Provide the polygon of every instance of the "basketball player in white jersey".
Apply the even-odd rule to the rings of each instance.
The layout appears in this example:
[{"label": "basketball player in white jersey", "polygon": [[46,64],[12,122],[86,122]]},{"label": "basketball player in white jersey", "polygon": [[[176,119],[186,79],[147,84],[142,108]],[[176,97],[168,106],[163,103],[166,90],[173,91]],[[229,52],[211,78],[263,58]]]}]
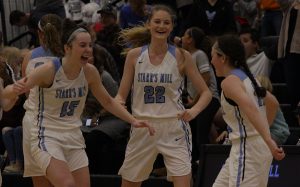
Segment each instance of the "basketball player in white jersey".
[{"label": "basketball player in white jersey", "polygon": [[[132,129],[129,142],[128,143],[124,162],[119,172],[122,176],[122,187],[136,187],[140,186],[142,182],[148,178],[152,170],[154,161],[160,152],[163,156],[169,178],[173,181],[175,187],[190,187],[191,173],[191,134],[188,122],[207,106],[211,98],[211,94],[209,90],[193,62],[190,54],[186,51],[178,48],[168,43],[168,38],[174,26],[174,15],[169,7],[162,5],[155,5],[153,8],[145,27],[137,27],[123,32],[123,39],[128,42],[132,46],[142,46],[134,42],[139,42],[144,46],[131,49],[128,53],[125,64],[123,76],[117,97],[124,104],[131,89],[132,92],[132,113],[137,119],[147,119],[156,130],[156,134],[152,137],[143,129]],[[181,98],[184,82],[184,75],[188,76],[192,82],[200,96],[196,104],[190,109],[185,109],[182,102]],[[140,41],[150,41],[150,43],[144,43]]]},{"label": "basketball player in white jersey", "polygon": [[[42,17],[38,24],[38,33],[39,39],[41,46],[34,49],[27,54],[26,55],[22,63],[22,76],[24,77],[30,73],[37,67],[45,63],[50,61],[55,58],[55,56],[59,57],[63,55],[63,51],[61,45],[61,41],[62,19],[58,16],[54,14],[47,14]],[[49,182],[45,177],[43,172],[33,157],[30,150],[31,148],[31,134],[30,136],[31,127],[34,126],[32,119],[36,118],[35,117],[35,106],[38,101],[37,97],[38,91],[38,86],[30,89],[27,99],[24,104],[24,108],[27,109],[23,119],[23,141],[24,163],[24,170],[23,177],[32,177],[33,187],[48,187],[52,186]]]},{"label": "basketball player in white jersey", "polygon": [[226,161],[214,183],[213,187],[234,187],[238,186],[243,187],[255,186],[263,187],[267,186],[269,172],[272,159],[272,154],[275,159],[280,160],[284,158],[285,154],[282,148],[278,148],[275,142],[271,137],[265,109],[264,99],[268,99],[269,95],[264,88],[260,87],[247,66],[244,48],[238,37],[229,35],[218,38],[212,49],[212,63],[215,68],[217,76],[225,77],[221,84],[222,91],[221,98],[221,103],[223,114],[223,118],[228,125],[229,133],[229,138],[232,142],[232,145],[229,157]]},{"label": "basketball player in white jersey", "polygon": [[3,95],[7,97],[14,97],[36,86],[40,86],[36,98],[37,102],[34,109],[35,115],[33,122],[34,125],[31,130],[31,153],[43,173],[53,186],[86,187],[90,186],[90,179],[88,167],[88,159],[84,149],[85,145],[80,127],[82,123],[80,118],[89,88],[96,98],[106,110],[131,124],[135,127],[146,127],[152,136],[155,131],[144,121],[135,119],[127,110],[118,103],[107,93],[102,84],[100,76],[96,68],[87,62],[92,53],[92,44],[91,37],[87,30],[78,26],[70,20],[66,19],[63,26],[62,42],[65,54],[63,58],[57,58],[53,60],[35,68],[28,76],[20,80],[14,84],[6,87]]}]

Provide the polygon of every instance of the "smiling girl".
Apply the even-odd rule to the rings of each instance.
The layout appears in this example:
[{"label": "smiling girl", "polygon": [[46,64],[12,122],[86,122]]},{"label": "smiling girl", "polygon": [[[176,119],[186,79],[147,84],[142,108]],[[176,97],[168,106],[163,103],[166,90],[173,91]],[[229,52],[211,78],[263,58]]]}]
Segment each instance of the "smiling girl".
[{"label": "smiling girl", "polygon": [[75,23],[67,19],[64,23],[63,28],[62,41],[65,55],[61,58],[56,58],[36,68],[28,75],[14,84],[6,87],[3,94],[4,97],[15,97],[20,94],[25,92],[35,86],[39,86],[39,91],[36,96],[35,117],[33,121],[34,126],[31,131],[31,153],[37,163],[53,186],[84,187],[90,186],[90,179],[88,165],[88,159],[84,149],[85,145],[80,127],[82,124],[80,117],[83,110],[87,94],[89,89],[105,109],[136,127],[147,127],[151,135],[154,133],[153,129],[144,121],[137,120],[132,116],[118,103],[110,96],[102,85],[100,76],[96,68],[87,62],[92,53],[92,47],[91,36],[85,28],[78,27]]},{"label": "smiling girl", "polygon": [[[152,170],[154,161],[159,153],[163,155],[169,179],[173,181],[175,187],[190,187],[191,165],[191,134],[188,122],[192,119],[207,106],[211,98],[211,94],[200,74],[199,74],[190,54],[185,50],[177,48],[168,42],[168,38],[174,27],[174,15],[170,8],[162,5],[155,5],[152,9],[145,27],[138,27],[123,31],[122,38],[131,46],[137,46],[128,52],[125,63],[124,71],[117,97],[124,104],[130,91],[132,91],[132,112],[135,117],[139,119],[145,119],[149,121],[156,131],[155,135],[151,137],[142,129],[132,129],[130,139],[128,143],[124,162],[119,172],[122,176],[122,187],[139,187],[143,181],[147,179]],[[187,75],[195,87],[200,96],[191,109],[185,109],[181,99],[182,90],[183,90],[184,75]]]},{"label": "smiling girl", "polygon": [[255,186],[263,187],[267,186],[270,167],[273,157],[277,160],[282,160],[285,156],[284,150],[279,148],[271,136],[267,119],[265,100],[271,98],[270,94],[266,92],[266,89],[260,86],[250,71],[246,63],[246,59],[244,47],[239,38],[233,35],[225,35],[218,38],[212,48],[212,63],[215,68],[217,76],[225,77],[221,84],[222,91],[221,98],[221,102],[223,118],[228,125],[229,137],[232,143],[230,154],[215,181],[212,187],[226,187],[237,186],[244,187]]}]

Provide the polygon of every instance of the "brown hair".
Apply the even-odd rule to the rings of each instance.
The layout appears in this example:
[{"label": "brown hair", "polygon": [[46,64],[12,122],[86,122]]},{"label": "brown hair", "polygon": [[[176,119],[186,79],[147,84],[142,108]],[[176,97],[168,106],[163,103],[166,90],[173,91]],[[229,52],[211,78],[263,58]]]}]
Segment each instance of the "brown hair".
[{"label": "brown hair", "polygon": [[236,35],[232,35],[228,34],[228,35],[219,36],[213,47],[219,54],[223,54],[227,57],[229,62],[233,67],[242,69],[249,78],[251,81],[254,87],[256,93],[258,97],[265,97],[266,95],[266,90],[264,87],[260,87],[257,83],[257,82],[250,70],[246,62],[246,58],[245,51],[244,47],[240,40]]},{"label": "brown hair", "polygon": [[62,19],[58,16],[54,14],[46,14],[48,15],[44,15],[41,19],[38,26],[40,31],[45,34],[42,42],[45,49],[49,49],[52,53],[54,55],[59,57],[63,55],[63,51],[61,47],[61,41],[62,23]]}]

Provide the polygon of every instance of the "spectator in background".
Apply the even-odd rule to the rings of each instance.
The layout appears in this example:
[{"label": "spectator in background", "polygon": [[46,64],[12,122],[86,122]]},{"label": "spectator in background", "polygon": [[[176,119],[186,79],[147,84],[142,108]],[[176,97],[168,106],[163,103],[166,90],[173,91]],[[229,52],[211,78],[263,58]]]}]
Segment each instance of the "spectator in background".
[{"label": "spectator in background", "polygon": [[[104,174],[116,174],[121,165],[124,158],[126,144],[130,128],[129,124],[108,112],[103,107],[92,94],[89,91],[82,117],[84,124],[88,125],[87,121],[91,120],[91,127],[85,126],[81,128],[84,133],[86,144],[86,151],[89,158],[89,168],[91,173]],[[90,62],[97,68],[101,77],[102,83],[105,88],[112,97],[116,96],[119,86],[119,77],[113,77],[118,73],[116,68],[113,68],[112,63],[116,63],[108,58],[110,55],[106,49],[96,43],[93,47],[93,57]],[[95,144],[95,142],[99,142],[99,144]]]},{"label": "spectator in background", "polygon": [[42,16],[51,13],[55,14],[61,17],[61,18],[65,18],[66,17],[66,13],[63,2],[62,0],[36,0],[36,5],[34,9],[27,13],[17,10],[15,10],[11,12],[9,17],[10,23],[11,25],[22,26],[27,26],[29,31],[32,36],[31,40],[29,43],[29,48],[33,47],[37,47],[39,44],[37,32],[38,27],[38,23]]},{"label": "spectator in background", "polygon": [[[1,89],[0,96],[0,115],[0,119],[2,119],[3,115],[3,111],[7,111],[11,110],[15,103],[19,98],[15,98],[14,100],[10,100],[5,98],[2,98],[2,91],[4,87],[8,84],[12,83],[14,81],[12,77],[13,73],[13,72],[12,68],[8,65],[7,60],[0,54],[0,91]],[[4,153],[3,150],[0,150],[2,155]],[[0,52],[1,54],[1,49]]]},{"label": "spectator in background", "polygon": [[[0,78],[0,120],[2,119],[2,115],[3,111],[7,111],[11,109],[15,104],[15,103],[18,99],[18,97],[15,98],[10,100],[11,99],[8,99],[2,98],[2,93],[4,85],[4,79],[9,79],[11,78],[9,74],[8,73],[9,70],[5,58],[4,58],[0,56],[0,75],[5,75],[4,77],[2,76]],[[0,187],[2,184],[2,180],[1,169],[0,172]],[[1,154],[5,153],[4,152],[3,145],[1,144]],[[1,160],[2,163],[5,161]],[[2,141],[0,141],[1,142],[2,144]]]},{"label": "spectator in background", "polygon": [[260,25],[261,33],[261,37],[272,36],[279,36],[281,26],[282,18],[282,14],[280,6],[277,2],[276,0],[258,0],[258,6],[260,13],[258,13],[258,16],[262,16],[262,18],[257,18],[260,19],[261,19],[261,27]]},{"label": "spectator in background", "polygon": [[121,29],[118,23],[117,22],[117,13],[113,6],[112,6],[108,4],[107,5],[102,8],[102,9],[98,10],[98,13],[100,13],[100,23],[95,25],[96,33],[96,43],[100,45],[110,52],[111,55],[114,59],[117,65],[120,77],[122,77],[122,74],[124,66],[124,58],[121,54],[123,47],[120,45],[118,40]]},{"label": "spectator in background", "polygon": [[66,17],[76,22],[77,23],[83,22],[82,21],[83,17],[82,13],[82,9],[85,4],[83,1],[79,0],[68,0],[67,2],[66,0],[65,7],[66,13]]},{"label": "spectator in background", "polygon": [[[235,21],[234,16],[233,8],[231,2],[224,0],[196,0],[193,4],[192,8],[186,21],[185,26],[183,26],[184,31],[185,30],[190,27],[194,26],[202,29],[206,35],[210,38],[213,43],[216,37],[228,33],[237,33],[237,26]],[[218,90],[220,90],[220,83],[222,79],[221,77],[217,77]],[[183,34],[183,31],[179,32]]]},{"label": "spectator in background", "polygon": [[100,8],[100,6],[96,3],[87,3],[89,4],[85,4],[82,8],[82,21],[85,23],[89,25],[95,23],[96,21],[97,20],[93,20],[93,16],[98,13],[97,12]]},{"label": "spectator in background", "polygon": [[[25,95],[23,94],[15,99],[12,105],[9,110],[4,111],[2,115],[2,119],[0,120],[0,124],[2,131],[2,139],[6,150],[8,155],[9,163],[4,169],[5,172],[21,172],[23,169],[23,162],[22,137],[22,120],[25,112],[23,106],[25,99]],[[5,61],[1,62],[0,74],[2,87],[4,87],[15,82],[15,74],[12,67],[8,64],[15,64],[20,63],[21,57],[20,50],[16,48],[10,47],[6,47],[0,51],[0,56]]]},{"label": "spectator in background", "polygon": [[[93,64],[97,69],[102,79],[102,82],[104,86],[110,95],[113,97],[117,94],[119,79],[115,80],[115,79],[112,75],[112,74],[116,75],[116,69],[112,69],[113,65],[109,64],[110,63],[114,63],[113,61],[109,61],[105,56],[109,55],[108,51],[104,48],[98,44],[94,44],[93,49],[93,56],[90,60],[89,63]],[[95,115],[97,117],[95,118],[101,117],[101,116],[106,114],[106,112],[99,102],[96,99],[92,94],[93,93],[89,93],[87,97],[86,105],[85,109],[83,113],[83,117],[85,116],[90,118],[94,118]],[[91,106],[95,106],[96,104],[96,107],[88,107]],[[95,122],[97,121],[92,121]]]},{"label": "spectator in background", "polygon": [[[61,0],[35,0],[35,6],[34,11],[36,11],[40,13],[39,19],[40,18],[44,15],[46,14],[50,14],[49,13],[55,14],[62,18],[62,19],[66,17],[66,13],[64,7],[63,1]],[[36,20],[39,21],[40,19]]]},{"label": "spectator in background", "polygon": [[207,35],[211,37],[213,42],[215,36],[219,36],[228,33],[234,33],[237,31],[235,22],[233,9],[231,3],[225,0],[200,0],[198,1],[194,1],[194,3],[191,10],[187,20],[186,21],[186,25],[184,29],[194,26],[201,28],[205,33]]},{"label": "spectator in background", "polygon": [[[266,106],[266,110],[270,126],[270,130],[272,138],[277,144],[278,145],[284,145],[287,141],[287,140],[290,135],[289,127],[285,120],[284,116],[280,108],[279,102],[278,101],[274,95],[274,99],[272,100],[265,100]],[[257,76],[256,79],[258,80],[262,87],[266,88],[268,92],[272,93],[273,88],[271,82],[269,78],[265,76]]]},{"label": "spectator in background", "polygon": [[0,53],[2,54],[2,57],[6,58],[8,65],[12,68],[13,72],[13,80],[17,80],[21,78],[21,65],[23,58],[22,51],[19,49],[15,47],[9,47],[7,46],[3,48]]},{"label": "spectator in background", "polygon": [[250,70],[254,76],[261,75],[268,77],[269,77],[271,73],[272,67],[275,61],[271,60],[267,57],[265,52],[260,49],[259,40],[260,42],[260,35],[258,31],[249,27],[246,27],[241,29],[240,34],[239,32],[240,39],[244,46],[246,55],[246,60],[247,64],[250,69]]},{"label": "spectator in background", "polygon": [[283,22],[282,22],[280,34],[278,46],[278,58],[283,58],[284,62],[283,61],[284,69],[285,79],[290,97],[290,101],[292,110],[296,111],[296,114],[299,120],[299,126],[300,124],[300,88],[299,84],[300,76],[300,34],[300,2],[296,0],[277,0],[283,12]]},{"label": "spectator in background", "polygon": [[91,35],[93,43],[96,41],[96,33],[98,28],[97,27],[99,23],[99,19],[100,17],[98,13],[97,12],[100,8],[100,6],[96,3],[92,2],[94,3],[90,3],[86,4],[82,7],[82,12],[81,10],[82,16],[82,22],[78,23],[78,25],[82,26],[87,28]]},{"label": "spectator in background", "polygon": [[245,19],[247,23],[244,23],[250,26],[251,28],[255,28],[256,26],[256,19],[258,11],[257,8],[257,4],[255,0],[236,0],[233,5],[233,9],[235,14],[235,19],[237,20],[241,19]]},{"label": "spectator in background", "polygon": [[143,25],[146,21],[151,8],[151,6],[146,4],[146,0],[128,0],[128,3],[123,6],[120,11],[119,18],[119,23],[121,28],[124,29],[133,27],[139,25]]},{"label": "spectator in background", "polygon": [[194,1],[192,0],[176,0],[176,9],[177,17],[176,24],[174,28],[173,33],[174,37],[178,35],[182,35],[185,34],[180,32],[184,32],[184,24],[188,18],[189,13],[192,7]]},{"label": "spectator in background", "polygon": [[[204,33],[200,28],[195,27],[191,27],[186,30],[184,34],[181,38],[182,47],[191,53],[193,59],[196,64],[198,70],[201,75],[209,88],[213,96],[212,99],[206,108],[201,112],[189,123],[191,127],[192,135],[192,143],[193,147],[192,152],[192,161],[197,161],[199,158],[202,145],[210,143],[209,138],[211,128],[214,117],[220,106],[220,100],[215,74],[210,62],[211,46],[211,41]],[[190,79],[185,78],[187,94],[187,98],[185,104],[186,108],[191,108],[199,98],[199,94],[198,94],[196,89],[193,85]]]},{"label": "spectator in background", "polygon": [[23,167],[24,161],[22,145],[22,124],[15,124],[15,127],[9,126],[6,125],[2,130],[2,139],[6,149],[9,161],[9,164],[4,168],[4,172],[9,172],[7,173],[14,172],[23,172]]}]

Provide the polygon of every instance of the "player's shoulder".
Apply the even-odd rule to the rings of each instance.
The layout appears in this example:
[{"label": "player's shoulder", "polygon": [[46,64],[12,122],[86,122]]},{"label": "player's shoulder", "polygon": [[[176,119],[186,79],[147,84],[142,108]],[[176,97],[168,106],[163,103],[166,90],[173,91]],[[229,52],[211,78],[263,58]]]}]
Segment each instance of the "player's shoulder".
[{"label": "player's shoulder", "polygon": [[127,55],[132,56],[130,57],[135,57],[140,55],[143,49],[143,47],[136,47],[138,48],[134,48],[129,50]]}]

